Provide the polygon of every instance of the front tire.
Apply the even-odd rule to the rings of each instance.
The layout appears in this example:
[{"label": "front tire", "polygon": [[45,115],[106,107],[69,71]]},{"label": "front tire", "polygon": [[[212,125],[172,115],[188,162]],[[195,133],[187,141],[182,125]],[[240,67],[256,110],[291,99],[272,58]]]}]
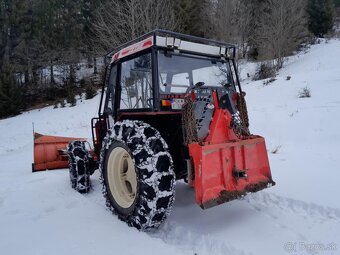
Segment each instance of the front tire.
[{"label": "front tire", "polygon": [[131,226],[144,231],[153,228],[157,228],[166,218],[170,212],[173,204],[174,198],[175,175],[173,169],[173,162],[166,143],[157,130],[143,122],[126,120],[121,122],[117,122],[108,133],[103,142],[103,146],[101,152],[101,158],[99,168],[101,172],[101,178],[103,186],[103,192],[108,208]]},{"label": "front tire", "polygon": [[91,187],[90,176],[89,151],[86,148],[84,141],[73,141],[69,143],[67,150],[69,162],[69,168],[70,180],[72,188],[81,193],[88,193]]}]

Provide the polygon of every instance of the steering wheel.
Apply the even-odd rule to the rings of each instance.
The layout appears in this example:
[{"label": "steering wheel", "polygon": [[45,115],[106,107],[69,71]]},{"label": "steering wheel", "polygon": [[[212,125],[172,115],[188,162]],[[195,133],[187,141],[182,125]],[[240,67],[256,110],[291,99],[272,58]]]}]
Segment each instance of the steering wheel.
[{"label": "steering wheel", "polygon": [[189,93],[192,89],[197,88],[199,88],[205,85],[205,83],[203,82],[197,82],[196,84],[192,85],[187,88],[186,93]]},{"label": "steering wheel", "polygon": [[194,86],[194,87],[198,87],[199,88],[205,85],[205,83],[203,82],[197,82]]}]

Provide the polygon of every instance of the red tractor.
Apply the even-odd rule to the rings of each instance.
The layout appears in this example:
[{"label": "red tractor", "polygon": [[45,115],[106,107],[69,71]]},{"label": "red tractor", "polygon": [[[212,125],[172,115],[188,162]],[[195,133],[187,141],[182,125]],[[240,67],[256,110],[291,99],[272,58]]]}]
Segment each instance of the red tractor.
[{"label": "red tractor", "polygon": [[244,196],[250,192],[256,192],[275,184],[272,179],[264,138],[250,133],[244,94],[241,88],[235,61],[236,50],[235,45],[162,30],[155,30],[119,47],[105,57],[106,61],[105,81],[103,86],[98,117],[92,119],[93,151],[85,140],[79,139],[35,135],[35,161],[33,171],[57,168],[64,168],[69,164],[72,188],[82,193],[88,193],[91,187],[90,176],[95,169],[99,169],[107,206],[125,222],[141,230],[145,230],[159,226],[169,214],[174,201],[175,182],[182,179],[195,189],[196,203],[204,209]]}]

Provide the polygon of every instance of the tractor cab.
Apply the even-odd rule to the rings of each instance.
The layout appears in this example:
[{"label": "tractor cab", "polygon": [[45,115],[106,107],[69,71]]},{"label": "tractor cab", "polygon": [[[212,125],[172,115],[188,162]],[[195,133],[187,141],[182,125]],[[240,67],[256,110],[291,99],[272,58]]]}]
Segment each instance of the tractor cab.
[{"label": "tractor cab", "polygon": [[235,92],[238,80],[235,63],[235,46],[210,40],[161,30],[157,30],[120,47],[106,56],[107,64],[106,96],[105,105],[101,110],[105,113],[112,112],[115,119],[129,112],[164,112],[179,112],[182,108],[185,96],[189,90],[200,87],[233,87]]},{"label": "tractor cab", "polygon": [[[242,92],[239,82],[235,60],[236,49],[234,45],[162,30],[155,30],[116,49],[105,57],[107,66],[106,71],[104,91],[99,112],[99,117],[93,120],[94,145],[98,154],[101,147],[101,142],[107,131],[117,121],[128,119],[144,121],[157,129],[168,144],[175,164],[177,179],[187,178],[189,153],[187,147],[184,143],[183,120],[182,115],[186,97],[189,93],[193,93],[203,101],[212,96],[212,91],[217,91],[220,103],[227,105],[229,110],[232,114],[236,113],[237,96]],[[209,134],[209,123],[205,122],[200,123],[201,129],[200,136]],[[211,119],[213,113],[208,110]],[[200,115],[205,111],[203,106]],[[207,119],[207,115],[201,117]]]}]

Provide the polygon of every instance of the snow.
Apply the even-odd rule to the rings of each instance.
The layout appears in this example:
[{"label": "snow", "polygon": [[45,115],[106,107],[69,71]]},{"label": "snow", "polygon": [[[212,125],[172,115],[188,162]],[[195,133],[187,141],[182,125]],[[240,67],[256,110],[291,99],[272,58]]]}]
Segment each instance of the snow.
[{"label": "snow", "polygon": [[[340,111],[340,71],[339,67],[340,41],[333,40],[313,47],[309,54],[299,54],[289,59],[286,67],[279,74],[276,81],[264,87],[262,81],[254,82],[244,86],[248,96],[249,114],[253,132],[263,134],[267,142],[267,146],[270,151],[274,150],[277,146],[282,146],[276,155],[272,154],[270,160],[274,173],[274,177],[279,181],[277,187],[271,190],[277,194],[321,205],[340,208],[340,200],[333,198],[339,184],[338,180],[340,160],[339,156],[340,126],[338,119]],[[298,91],[307,86],[311,92],[311,98],[298,98]],[[304,188],[307,192],[301,191],[301,184]],[[290,81],[286,80],[286,76],[291,76]]]},{"label": "snow", "polygon": [[[55,109],[49,107],[24,113],[16,117],[0,120],[0,254],[123,254],[277,254],[339,254],[340,244],[340,200],[337,196],[340,176],[339,165],[340,117],[340,40],[331,40],[311,47],[307,53],[300,53],[290,58],[280,72],[275,81],[265,86],[262,81],[253,82],[245,75],[254,73],[255,63],[241,64],[243,87],[247,94],[247,100],[252,132],[265,136],[273,177],[278,185],[239,200],[203,211],[195,202],[193,189],[180,181],[176,186],[176,199],[172,213],[160,229],[151,233],[143,233],[129,227],[106,209],[97,172],[92,178],[93,188],[90,194],[81,195],[71,189],[67,170],[30,173],[33,154],[32,122],[36,131],[47,134],[90,138],[90,119],[98,112],[99,96],[91,100],[79,102],[77,106]],[[298,91],[307,86],[311,92],[312,98],[298,98]],[[279,147],[277,154],[270,153]],[[285,78],[291,76],[290,81]]]}]

